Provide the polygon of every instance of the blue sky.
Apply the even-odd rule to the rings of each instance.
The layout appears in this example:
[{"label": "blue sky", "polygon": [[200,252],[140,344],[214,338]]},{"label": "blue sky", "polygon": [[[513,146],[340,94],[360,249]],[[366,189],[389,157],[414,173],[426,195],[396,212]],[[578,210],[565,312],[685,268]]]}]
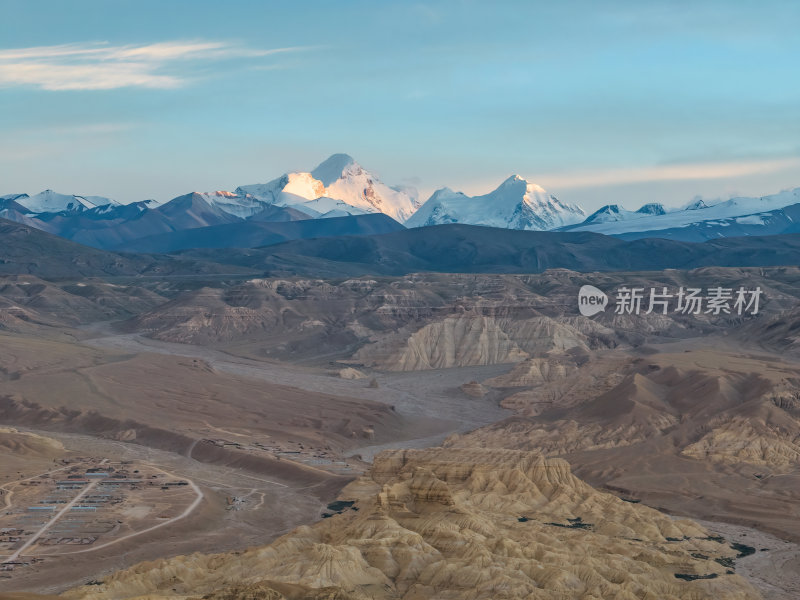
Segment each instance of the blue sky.
[{"label": "blue sky", "polygon": [[470,193],[486,193],[511,173],[521,173],[563,199],[592,209],[613,201],[633,209],[650,200],[679,206],[698,194],[708,198],[765,194],[800,185],[800,35],[800,3],[794,1],[594,2],[235,2],[115,0],[57,2],[0,0],[0,193],[56,191],[110,196],[126,202],[150,197],[165,200],[191,190],[207,191],[266,181],[290,170],[309,170],[333,152],[347,152],[388,184],[414,184],[426,195],[444,185]]}]

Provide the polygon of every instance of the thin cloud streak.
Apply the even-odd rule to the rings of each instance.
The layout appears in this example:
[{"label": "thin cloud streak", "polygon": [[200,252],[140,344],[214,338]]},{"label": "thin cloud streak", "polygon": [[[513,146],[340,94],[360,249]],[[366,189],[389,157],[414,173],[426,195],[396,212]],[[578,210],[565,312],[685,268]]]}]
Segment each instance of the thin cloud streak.
[{"label": "thin cloud streak", "polygon": [[185,85],[190,79],[186,76],[164,71],[174,67],[179,62],[201,61],[206,62],[237,58],[252,59],[309,49],[305,47],[291,47],[267,49],[252,49],[221,42],[171,41],[138,46],[113,46],[106,43],[70,44],[0,50],[0,87],[31,86],[50,91],[77,90],[107,90],[128,87],[138,87],[158,89],[170,89]]},{"label": "thin cloud streak", "polygon": [[49,63],[36,63],[34,64],[24,64],[0,65],[0,85],[33,85],[49,91],[78,90],[106,90],[127,87],[140,87],[166,89],[179,87],[184,81],[176,77],[152,73],[149,65],[133,63],[126,63],[87,65],[64,65]]},{"label": "thin cloud streak", "polygon": [[800,156],[779,159],[729,162],[721,163],[703,163],[672,165],[622,169],[596,170],[569,174],[545,175],[537,178],[550,188],[567,189],[665,181],[711,180],[772,173],[795,167],[800,168]]}]

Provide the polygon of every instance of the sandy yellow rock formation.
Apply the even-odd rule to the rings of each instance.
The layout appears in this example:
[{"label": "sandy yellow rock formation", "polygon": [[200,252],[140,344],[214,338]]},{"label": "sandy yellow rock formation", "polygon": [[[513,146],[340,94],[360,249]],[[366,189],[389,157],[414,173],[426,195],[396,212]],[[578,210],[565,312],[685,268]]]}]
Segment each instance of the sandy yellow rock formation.
[{"label": "sandy yellow rock formation", "polygon": [[[448,368],[458,366],[519,362],[528,356],[492,318],[472,316],[459,316],[444,319],[425,326],[410,336],[401,347],[381,362],[380,366],[394,371],[408,371],[426,369]],[[370,352],[368,346],[365,352]]]},{"label": "sandy yellow rock formation", "polygon": [[[140,564],[106,578],[101,585],[86,586],[63,594],[70,600],[201,598],[212,600],[298,600],[304,598],[407,600],[456,600],[501,599],[567,600],[631,599],[690,600],[710,599],[747,600],[761,597],[744,580],[713,559],[734,557],[736,552],[691,521],[672,519],[652,509],[597,491],[572,475],[567,462],[524,451],[431,449],[386,451],[377,457],[370,473],[347,486],[340,497],[356,502],[353,507],[309,527],[303,526],[266,547],[231,554],[186,556]],[[710,578],[687,581],[675,577],[676,573]]]},{"label": "sandy yellow rock formation", "polygon": [[514,387],[537,386],[551,382],[562,381],[573,375],[577,370],[576,364],[567,357],[561,356],[544,357],[530,358],[516,365],[509,373],[489,379],[484,384],[495,387]]},{"label": "sandy yellow rock formation", "polygon": [[21,432],[14,428],[0,427],[0,454],[9,453],[24,456],[44,458],[54,458],[62,455],[65,451],[63,444],[55,439],[28,432]]},{"label": "sandy yellow rock formation", "polygon": [[340,369],[337,373],[339,378],[352,380],[359,379],[363,379],[367,377],[363,372],[357,369],[351,367],[347,367]]},{"label": "sandy yellow rock formation", "polygon": [[380,337],[375,343],[366,346],[354,356],[378,368],[396,371],[405,371],[520,362],[534,354],[555,351],[560,352],[576,348],[587,351],[591,336],[605,330],[601,326],[572,319],[533,317],[525,319],[515,319],[506,317],[484,316],[475,311],[446,317],[427,324],[415,331]]}]

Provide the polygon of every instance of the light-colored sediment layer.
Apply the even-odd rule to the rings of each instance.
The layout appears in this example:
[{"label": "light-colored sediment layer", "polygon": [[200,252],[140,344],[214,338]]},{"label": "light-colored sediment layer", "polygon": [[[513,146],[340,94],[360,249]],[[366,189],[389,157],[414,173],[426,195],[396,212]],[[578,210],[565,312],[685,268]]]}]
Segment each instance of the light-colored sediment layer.
[{"label": "light-colored sediment layer", "polygon": [[[461,366],[519,362],[528,356],[493,319],[485,317],[466,316],[448,318],[426,325],[409,337],[400,347],[385,358],[376,360],[376,366],[396,371],[447,368]],[[363,351],[356,355],[357,358],[366,358],[375,351],[368,345]]]},{"label": "light-colored sediment layer", "polygon": [[416,331],[380,337],[377,343],[366,346],[354,356],[378,368],[394,371],[408,371],[478,365],[514,363],[522,361],[534,354],[554,351],[559,352],[572,349],[588,350],[591,336],[602,333],[609,336],[611,332],[602,326],[582,317],[575,319],[539,316],[526,318],[491,317],[469,313],[450,316],[427,324]]}]

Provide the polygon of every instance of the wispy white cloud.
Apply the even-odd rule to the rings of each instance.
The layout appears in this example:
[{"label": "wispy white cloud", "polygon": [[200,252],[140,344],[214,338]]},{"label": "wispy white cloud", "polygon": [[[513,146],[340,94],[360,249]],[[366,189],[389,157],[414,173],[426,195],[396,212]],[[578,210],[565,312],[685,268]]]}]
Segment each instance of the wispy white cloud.
[{"label": "wispy white cloud", "polygon": [[150,65],[137,63],[126,63],[79,65],[44,63],[24,63],[0,64],[0,85],[30,85],[46,90],[106,90],[125,87],[139,87],[169,89],[180,86],[183,80],[175,76],[155,74]]},{"label": "wispy white cloud", "polygon": [[788,157],[776,159],[680,164],[633,168],[597,170],[540,176],[538,179],[551,188],[565,189],[665,181],[713,180],[772,173],[791,168],[800,168],[800,157]]},{"label": "wispy white cloud", "polygon": [[190,77],[178,68],[179,64],[206,63],[231,59],[254,59],[306,49],[302,47],[293,47],[266,49],[253,49],[222,42],[192,41],[171,41],[144,45],[115,46],[105,43],[69,44],[0,50],[0,86],[31,86],[46,90],[106,90],[127,87],[166,89],[180,87],[189,81]]}]

